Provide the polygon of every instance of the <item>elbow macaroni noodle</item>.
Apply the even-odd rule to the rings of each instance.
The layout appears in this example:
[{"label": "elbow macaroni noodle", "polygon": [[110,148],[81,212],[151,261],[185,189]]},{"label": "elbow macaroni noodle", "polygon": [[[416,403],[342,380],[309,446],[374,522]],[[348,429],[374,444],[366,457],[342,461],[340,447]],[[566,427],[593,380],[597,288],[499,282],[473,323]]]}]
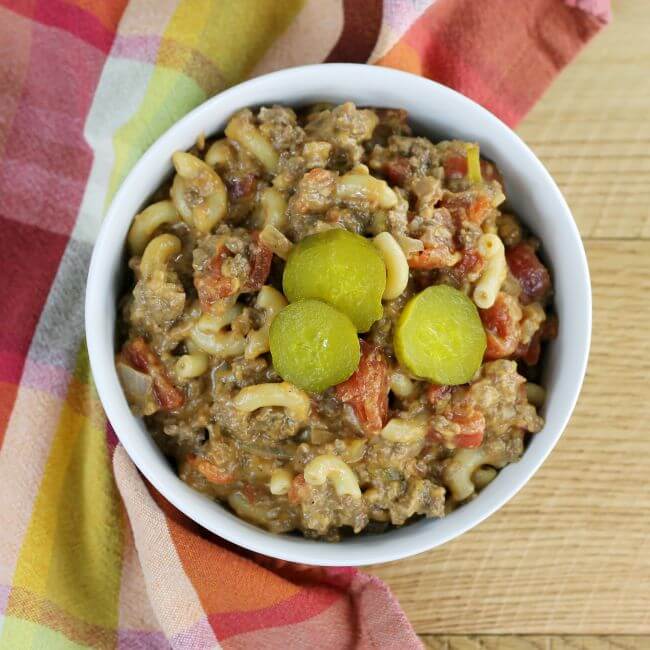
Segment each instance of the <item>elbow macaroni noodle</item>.
[{"label": "elbow macaroni noodle", "polygon": [[252,523],[262,526],[268,523],[267,511],[263,507],[253,504],[244,495],[239,492],[234,492],[228,496],[227,501],[230,506],[238,516]]},{"label": "elbow macaroni noodle", "polygon": [[201,351],[219,358],[229,358],[241,355],[245,349],[245,340],[243,336],[236,332],[224,330],[243,312],[243,306],[235,304],[219,316],[212,314],[203,314],[192,329],[190,333],[190,341]]},{"label": "elbow macaroni noodle", "polygon": [[484,309],[491,308],[495,301],[507,274],[507,265],[503,243],[497,235],[489,233],[481,236],[478,242],[478,250],[485,260],[485,266],[480,278],[474,290],[473,297],[474,302],[479,308]]},{"label": "elbow macaroni noodle", "polygon": [[362,438],[356,438],[345,443],[345,449],[341,455],[341,456],[346,463],[354,464],[362,459],[366,451],[367,441]]},{"label": "elbow macaroni noodle", "polygon": [[234,161],[234,150],[226,138],[215,141],[208,150],[205,156],[205,162],[211,166],[226,166]]},{"label": "elbow macaroni noodle", "polygon": [[175,362],[175,371],[178,377],[185,380],[198,377],[206,372],[209,364],[207,355],[199,352],[183,355]]},{"label": "elbow macaroni noodle", "polygon": [[539,408],[544,404],[546,397],[546,393],[545,389],[541,386],[535,383],[527,382],[526,385],[526,393],[528,401],[536,407]]},{"label": "elbow macaroni noodle", "polygon": [[383,438],[394,443],[407,443],[423,441],[428,430],[428,420],[426,416],[418,416],[410,419],[393,418],[389,420],[380,433]]},{"label": "elbow macaroni noodle", "polygon": [[141,255],[145,249],[147,244],[151,239],[155,231],[162,225],[175,223],[179,221],[179,215],[172,201],[167,200],[165,201],[160,201],[149,206],[135,216],[134,221],[128,233],[128,243],[132,254]]},{"label": "elbow macaroni noodle", "polygon": [[298,422],[306,421],[310,412],[310,400],[308,394],[287,382],[269,383],[252,385],[241,389],[232,402],[237,409],[247,412],[252,412],[263,407],[280,407],[285,409],[288,415]]},{"label": "elbow macaroni noodle", "polygon": [[361,498],[361,492],[357,478],[352,469],[340,458],[332,454],[323,454],[312,459],[304,468],[304,477],[307,484],[314,486],[320,486],[325,484],[329,478],[338,496],[343,496],[348,495],[357,498]]},{"label": "elbow macaroni noodle", "polygon": [[369,175],[370,173],[368,166],[360,163],[360,164],[355,165],[350,171],[351,174],[354,174]]},{"label": "elbow macaroni noodle", "polygon": [[501,468],[507,464],[502,455],[487,452],[483,446],[475,448],[469,448],[459,449],[449,461],[444,470],[443,477],[446,484],[455,500],[460,501],[467,499],[475,492],[476,487],[472,479],[474,472],[483,465],[490,465],[496,468]]},{"label": "elbow macaroni noodle", "polygon": [[336,188],[336,194],[339,199],[352,201],[360,199],[366,200],[376,207],[386,209],[391,208],[397,205],[398,199],[394,191],[390,188],[386,182],[366,173],[358,173],[350,172],[338,178]]},{"label": "elbow macaroni noodle", "polygon": [[421,239],[417,239],[403,235],[396,235],[395,239],[401,248],[404,253],[407,257],[410,255],[424,250],[424,243]]},{"label": "elbow macaroni noodle", "polygon": [[415,394],[416,388],[415,383],[405,374],[397,370],[392,372],[390,380],[390,390],[396,395],[401,398],[407,398]]},{"label": "elbow macaroni noodle", "polygon": [[285,229],[287,221],[286,213],[287,207],[287,203],[286,199],[282,193],[273,187],[268,187],[262,193],[260,199],[260,204],[264,226],[272,226],[281,232]]},{"label": "elbow macaroni noodle", "polygon": [[[177,173],[174,179],[170,193],[173,202],[180,215],[187,224],[204,234],[208,233],[225,217],[228,207],[228,198],[225,186],[217,172],[202,160],[186,152],[175,152],[172,158]],[[188,195],[191,191],[192,201],[188,201]]]},{"label": "elbow macaroni noodle", "polygon": [[140,272],[143,278],[148,279],[152,277],[157,272],[161,273],[165,271],[167,264],[172,257],[180,253],[181,249],[181,243],[179,238],[173,235],[167,234],[163,234],[152,239],[146,247],[142,256],[140,264]]},{"label": "elbow macaroni noodle", "polygon": [[275,173],[277,170],[279,156],[277,152],[268,140],[251,121],[247,119],[245,113],[239,113],[232,118],[226,127],[225,133],[227,137],[237,142],[248,152],[261,162],[268,173]]},{"label": "elbow macaroni noodle", "polygon": [[479,490],[484,488],[496,478],[498,472],[494,467],[486,466],[484,467],[480,467],[476,469],[472,476],[472,481],[476,489]]},{"label": "elbow macaroni noodle", "polygon": [[259,238],[262,243],[281,259],[286,260],[293,246],[290,240],[272,224],[267,224],[260,233]]},{"label": "elbow macaroni noodle", "polygon": [[409,268],[408,263],[403,251],[397,242],[389,232],[383,232],[373,238],[373,242],[378,250],[386,266],[386,285],[383,296],[383,300],[393,300],[401,295],[406,288],[409,278]]},{"label": "elbow macaroni noodle", "polygon": [[269,483],[269,489],[272,495],[284,495],[289,492],[293,479],[293,473],[286,469],[280,468],[272,471]]},{"label": "elbow macaroni noodle", "polygon": [[260,329],[249,332],[246,339],[246,345],[244,354],[246,359],[254,359],[270,350],[269,339],[269,332],[272,321],[280,310],[288,304],[284,295],[269,285],[263,286],[258,295],[255,304],[256,308],[264,312],[264,323]]}]

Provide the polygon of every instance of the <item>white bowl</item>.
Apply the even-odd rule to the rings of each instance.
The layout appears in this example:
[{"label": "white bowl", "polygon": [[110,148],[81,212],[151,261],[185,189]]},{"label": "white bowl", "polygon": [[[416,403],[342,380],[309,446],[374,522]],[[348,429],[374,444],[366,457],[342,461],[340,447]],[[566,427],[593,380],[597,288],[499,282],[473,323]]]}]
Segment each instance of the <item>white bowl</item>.
[{"label": "white bowl", "polygon": [[[574,407],[585,373],[591,335],[591,297],[588,267],[578,230],[562,194],[542,164],[516,134],[484,108],[447,87],[413,75],[381,67],[349,64],[328,64],[289,69],[252,79],[217,95],[192,111],[161,136],[137,163],[116,194],[97,239],[90,267],[86,298],[86,333],[92,370],[99,394],[111,424],[129,455],[146,478],[177,508],[212,532],[242,547],[281,559],[316,565],[364,565],[400,559],[434,548],[472,528],[511,499],[533,475],[560,438]],[[504,177],[509,202],[528,227],[541,239],[545,256],[549,260],[556,293],[555,303],[559,318],[559,336],[547,352],[545,382],[548,397],[543,413],[546,423],[542,431],[534,435],[521,460],[504,468],[495,480],[472,501],[440,520],[423,520],[379,535],[355,536],[337,544],[308,540],[295,536],[270,534],[245,522],[182,482],[154,443],[140,419],[133,417],[122,391],[114,365],[116,304],[124,272],[124,241],[132,219],[170,171],[172,152],[191,148],[199,133],[214,134],[221,132],[232,113],[244,107],[277,103],[294,106],[323,101],[340,103],[349,99],[360,105],[406,108],[415,132],[436,139],[457,138],[478,141],[484,154],[497,163]]]}]

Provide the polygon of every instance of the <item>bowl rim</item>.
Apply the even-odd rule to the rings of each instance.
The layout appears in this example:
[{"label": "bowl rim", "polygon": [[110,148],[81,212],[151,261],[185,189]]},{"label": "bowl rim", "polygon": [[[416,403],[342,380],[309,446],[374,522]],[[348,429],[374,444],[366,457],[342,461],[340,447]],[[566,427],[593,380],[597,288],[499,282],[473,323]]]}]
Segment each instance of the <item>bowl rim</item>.
[{"label": "bowl rim", "polygon": [[[452,89],[420,76],[389,68],[359,64],[332,63],[308,65],[284,69],[245,81],[208,99],[176,122],[152,144],[134,165],[117,191],[106,214],[94,245],[86,284],[85,315],[86,338],[91,369],[97,390],[108,419],[128,455],[148,481],[175,507],[208,530],[225,539],[246,549],[283,560],[323,566],[361,566],[403,559],[437,547],[475,527],[514,497],[532,477],[558,442],[575,407],[586,372],[591,338],[592,320],[591,288],[587,259],[577,226],[563,196],[548,171],[522,139],[503,122],[479,104]],[[262,85],[294,83],[320,75],[333,79],[340,75],[353,75],[369,85],[406,84],[423,93],[436,95],[473,111],[500,133],[505,148],[515,147],[527,159],[527,163],[562,211],[561,220],[567,228],[568,247],[576,255],[581,276],[573,280],[580,284],[584,297],[584,330],[578,345],[572,388],[556,426],[534,458],[526,451],[517,464],[527,458],[527,468],[502,495],[490,500],[478,498],[455,511],[466,511],[467,516],[460,518],[456,526],[442,534],[420,534],[404,539],[397,532],[433,524],[440,520],[425,520],[380,535],[357,537],[351,541],[337,544],[271,533],[247,523],[183,483],[171,469],[172,477],[149,466],[146,451],[134,433],[135,415],[129,419],[124,410],[125,400],[118,380],[113,361],[115,351],[100,334],[104,296],[96,288],[108,289],[105,268],[115,253],[116,242],[112,232],[121,221],[120,206],[135,189],[138,179],[157,157],[168,154],[169,144],[179,132],[205,117],[216,108],[226,109],[232,100]],[[124,243],[120,240],[118,254],[121,259]],[[288,98],[287,104],[294,105],[300,102]],[[251,106],[267,101],[262,98],[260,102],[247,102]],[[114,332],[115,321],[109,331]]]}]

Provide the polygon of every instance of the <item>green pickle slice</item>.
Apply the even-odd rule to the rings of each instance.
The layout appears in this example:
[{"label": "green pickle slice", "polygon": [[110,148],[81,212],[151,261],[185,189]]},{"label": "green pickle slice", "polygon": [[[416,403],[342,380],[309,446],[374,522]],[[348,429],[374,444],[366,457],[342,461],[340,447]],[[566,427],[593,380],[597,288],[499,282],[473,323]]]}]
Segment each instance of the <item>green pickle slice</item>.
[{"label": "green pickle slice", "polygon": [[283,308],[272,321],[269,334],[272,359],[274,367],[283,379],[309,392],[320,392],[349,378],[357,368],[360,360],[360,346],[355,326],[347,316],[325,303],[317,300],[308,299],[293,303]]},{"label": "green pickle slice", "polygon": [[443,385],[456,385],[469,382],[479,368],[486,348],[486,336],[476,306],[463,292],[446,285],[430,286],[409,301],[398,319],[394,339],[395,352],[401,364],[418,377]]},{"label": "green pickle slice", "polygon": [[283,290],[290,302],[308,298],[319,299],[335,307],[349,317],[359,332],[366,332],[383,314],[381,301],[386,282],[386,269],[384,263],[376,249],[366,238],[342,229],[333,229],[306,237],[293,247],[286,264],[283,277]]}]

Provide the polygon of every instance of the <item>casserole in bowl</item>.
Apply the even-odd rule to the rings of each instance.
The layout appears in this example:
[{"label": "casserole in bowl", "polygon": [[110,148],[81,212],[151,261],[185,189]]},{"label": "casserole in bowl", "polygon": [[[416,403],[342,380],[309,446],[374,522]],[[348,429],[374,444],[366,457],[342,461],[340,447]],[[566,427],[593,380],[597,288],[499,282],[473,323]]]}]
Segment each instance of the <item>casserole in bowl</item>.
[{"label": "casserole in bowl", "polygon": [[[588,273],[583,250],[572,217],[555,185],[537,159],[509,129],[479,106],[450,90],[423,79],[386,69],[349,65],[325,65],[288,70],[249,81],[206,102],[169,130],[141,159],[116,195],[100,234],[92,260],[87,293],[86,320],[89,349],[94,377],[109,418],[131,458],[154,486],[176,506],[210,530],[242,546],[284,559],[315,564],[367,564],[407,556],[437,545],[462,533],[499,507],[525,483],[555,444],[572,410],[583,376],[588,350],[591,312]],[[436,140],[456,138],[479,142],[483,153],[497,164],[503,174],[510,205],[523,219],[526,225],[540,240],[554,278],[556,310],[560,317],[559,338],[548,349],[544,382],[548,395],[542,414],[547,422],[541,432],[533,436],[520,462],[507,467],[479,496],[441,520],[423,520],[376,536],[345,538],[339,545],[267,533],[251,526],[183,484],[152,441],[141,421],[130,414],[114,368],[116,303],[119,295],[125,238],[133,217],[171,170],[171,155],[190,148],[200,133],[218,134],[235,111],[250,106],[270,105],[303,106],[322,100],[337,103],[352,99],[357,105],[397,107],[407,109],[414,132]]]}]

